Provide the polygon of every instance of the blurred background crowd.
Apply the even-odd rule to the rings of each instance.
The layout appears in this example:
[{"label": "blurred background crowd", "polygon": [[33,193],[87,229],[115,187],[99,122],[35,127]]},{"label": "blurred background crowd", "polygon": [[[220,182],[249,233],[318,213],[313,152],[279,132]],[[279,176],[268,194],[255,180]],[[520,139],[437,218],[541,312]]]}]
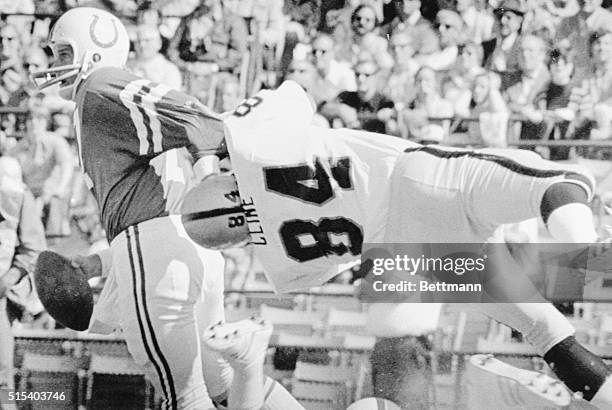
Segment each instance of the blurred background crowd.
[{"label": "blurred background crowd", "polygon": [[[242,100],[263,88],[274,88],[287,79],[295,80],[308,91],[318,105],[316,122],[323,127],[347,127],[389,134],[421,143],[476,147],[527,146],[549,159],[567,161],[588,160],[601,184],[596,211],[602,217],[612,197],[604,182],[612,180],[612,25],[612,0],[100,0],[0,0],[0,175],[23,180],[36,202],[21,219],[41,218],[48,247],[66,255],[84,254],[105,246],[105,234],[99,220],[97,207],[80,177],[72,119],[73,104],[60,98],[56,88],[39,92],[29,78],[29,73],[52,64],[52,56],[44,44],[51,26],[62,12],[74,6],[97,6],[118,15],[128,28],[132,44],[128,70],[195,96],[219,113],[231,110]],[[364,323],[361,308],[348,289],[343,298],[324,299],[301,297],[290,300],[266,299],[266,304],[280,304],[283,309],[261,307],[237,293],[226,293],[227,306],[264,311],[278,329],[305,326],[308,337],[352,326],[352,333],[363,331]],[[37,301],[25,273],[7,295],[9,316],[15,326],[54,327]],[[446,323],[469,331],[456,331],[452,347],[481,348],[480,335],[488,332],[494,340],[508,339],[509,329],[501,330],[485,321],[466,325],[466,314],[450,311]],[[248,249],[227,251],[227,290],[245,289],[247,281],[263,277]],[[612,335],[612,313],[609,305],[599,324],[593,324],[593,306],[577,309],[570,305],[567,311],[585,320],[588,337],[608,346],[607,334]],[[295,347],[278,350],[273,360],[276,371],[293,362],[291,370],[300,369]],[[319,386],[311,391],[315,401],[322,399]],[[338,281],[351,283],[353,274],[349,271]],[[342,342],[356,348],[356,341],[343,337]],[[288,346],[307,342],[289,338]],[[337,356],[331,362],[345,363]]]}]

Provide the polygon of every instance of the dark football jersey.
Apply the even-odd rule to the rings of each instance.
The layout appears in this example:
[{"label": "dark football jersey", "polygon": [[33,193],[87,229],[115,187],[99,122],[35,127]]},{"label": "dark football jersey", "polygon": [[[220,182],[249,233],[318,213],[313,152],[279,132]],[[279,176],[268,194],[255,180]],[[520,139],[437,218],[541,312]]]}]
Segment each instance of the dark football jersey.
[{"label": "dark football jersey", "polygon": [[186,146],[195,157],[215,152],[223,140],[223,126],[220,120],[213,115],[207,115],[186,106],[187,102],[195,99],[183,93],[139,77],[118,68],[105,67],[93,71],[79,84],[75,99],[77,106],[74,119],[79,150],[79,160],[87,182],[97,201],[109,241],[122,231],[133,224],[169,214],[160,176],[150,164],[150,160],[166,150]]}]

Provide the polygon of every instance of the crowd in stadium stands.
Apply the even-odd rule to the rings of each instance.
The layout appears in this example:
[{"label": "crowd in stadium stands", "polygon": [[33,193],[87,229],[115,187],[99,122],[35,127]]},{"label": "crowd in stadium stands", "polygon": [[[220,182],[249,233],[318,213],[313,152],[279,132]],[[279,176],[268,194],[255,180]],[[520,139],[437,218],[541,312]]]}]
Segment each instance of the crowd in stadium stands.
[{"label": "crowd in stadium stands", "polygon": [[[312,95],[318,106],[316,121],[322,126],[360,128],[421,142],[480,147],[505,147],[511,139],[544,140],[604,140],[612,138],[612,30],[612,16],[607,0],[441,0],[435,1],[401,0],[59,0],[0,1],[0,108],[0,154],[15,157],[21,166],[21,177],[34,195],[48,237],[70,235],[72,222],[93,242],[104,238],[93,204],[76,169],[78,162],[72,126],[72,103],[59,98],[56,89],[40,93],[30,81],[28,74],[53,62],[44,43],[55,18],[69,8],[79,5],[101,7],[121,17],[129,31],[133,45],[128,69],[144,77],[190,93],[219,112],[230,110],[243,98],[263,88],[273,88],[286,79],[295,80]],[[576,154],[609,160],[612,149],[560,147],[540,148],[540,153],[552,159],[567,159]]]},{"label": "crowd in stadium stands", "polygon": [[[17,162],[0,162],[0,179],[6,176],[22,180],[33,195],[34,206],[29,208],[30,215],[40,215],[47,238],[66,237],[78,231],[88,244],[105,241],[96,206],[77,170],[78,158],[72,122],[73,103],[62,100],[54,88],[40,92],[29,79],[29,73],[52,64],[50,51],[43,46],[53,22],[64,11],[77,5],[99,7],[118,15],[127,26],[133,43],[128,69],[151,80],[188,92],[219,113],[232,110],[241,100],[264,88],[272,88],[289,78],[301,84],[315,100],[318,108],[315,120],[320,126],[359,128],[424,143],[482,147],[506,147],[511,140],[612,140],[612,21],[612,0],[145,0],[0,0],[0,157],[12,157]],[[540,154],[556,161],[578,155],[611,160],[612,148],[559,146],[539,149]],[[249,250],[227,252],[228,268],[241,274],[228,275],[228,288],[244,286],[244,272],[253,268]],[[0,317],[3,321],[7,292],[14,283],[6,283],[6,272],[0,272]],[[39,316],[41,307],[22,304],[16,298],[8,303],[22,315]],[[0,387],[7,370],[0,360]],[[0,341],[0,345],[11,350],[12,342]]]}]

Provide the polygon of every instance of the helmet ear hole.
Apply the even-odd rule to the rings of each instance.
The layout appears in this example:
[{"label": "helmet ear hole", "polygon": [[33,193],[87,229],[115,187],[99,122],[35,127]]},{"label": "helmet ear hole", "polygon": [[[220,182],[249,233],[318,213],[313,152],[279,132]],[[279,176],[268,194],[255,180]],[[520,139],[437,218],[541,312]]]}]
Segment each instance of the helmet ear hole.
[{"label": "helmet ear hole", "polygon": [[94,53],[92,56],[92,61],[95,63],[99,62],[101,59],[101,55],[98,53]]}]

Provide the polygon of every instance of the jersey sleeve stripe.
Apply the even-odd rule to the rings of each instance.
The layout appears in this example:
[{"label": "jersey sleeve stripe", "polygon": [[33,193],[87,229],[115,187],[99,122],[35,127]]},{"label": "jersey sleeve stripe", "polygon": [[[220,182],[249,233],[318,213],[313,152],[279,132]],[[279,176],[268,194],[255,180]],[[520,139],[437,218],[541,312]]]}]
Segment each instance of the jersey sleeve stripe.
[{"label": "jersey sleeve stripe", "polygon": [[158,117],[157,111],[154,105],[161,100],[165,94],[171,90],[170,87],[166,86],[162,84],[156,84],[154,87],[150,88],[149,94],[150,98],[146,98],[151,102],[152,114],[150,117],[150,121],[151,129],[153,133],[153,149],[154,153],[162,152],[162,140],[163,136],[161,128],[161,123]]},{"label": "jersey sleeve stripe", "polygon": [[148,132],[143,115],[139,109],[135,96],[148,82],[148,80],[142,79],[138,79],[127,84],[123,90],[119,94],[121,101],[124,105],[129,110],[132,121],[136,129],[138,138],[140,143],[139,148],[139,155],[146,155],[149,150]]}]

